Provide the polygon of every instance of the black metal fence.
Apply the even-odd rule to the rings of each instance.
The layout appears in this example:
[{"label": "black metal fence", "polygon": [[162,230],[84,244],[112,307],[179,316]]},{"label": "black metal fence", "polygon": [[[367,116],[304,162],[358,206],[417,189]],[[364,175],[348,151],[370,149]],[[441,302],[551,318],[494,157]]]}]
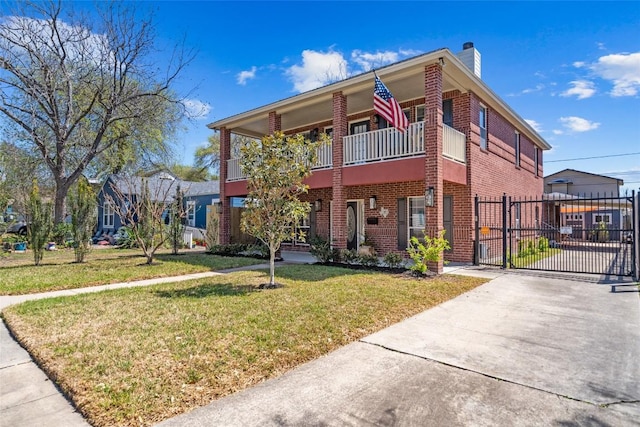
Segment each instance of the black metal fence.
[{"label": "black metal fence", "polygon": [[595,196],[581,197],[556,193],[546,194],[538,198],[515,198],[504,195],[497,198],[476,198],[475,265],[491,265],[505,268],[604,274],[615,276],[634,276],[636,272],[636,256],[638,219],[636,194],[632,192],[630,196]]}]

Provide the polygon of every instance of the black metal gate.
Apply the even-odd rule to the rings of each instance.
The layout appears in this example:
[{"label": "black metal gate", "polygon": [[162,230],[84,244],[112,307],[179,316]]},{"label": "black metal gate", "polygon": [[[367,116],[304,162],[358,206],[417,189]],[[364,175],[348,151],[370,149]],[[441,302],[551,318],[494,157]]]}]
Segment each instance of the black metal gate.
[{"label": "black metal gate", "polygon": [[539,198],[516,198],[505,195],[497,198],[475,198],[476,225],[475,236],[475,264],[498,266],[504,268],[602,274],[614,276],[637,276],[637,247],[639,223],[637,197],[633,191],[630,196],[597,196],[581,197],[558,193],[546,194]]}]

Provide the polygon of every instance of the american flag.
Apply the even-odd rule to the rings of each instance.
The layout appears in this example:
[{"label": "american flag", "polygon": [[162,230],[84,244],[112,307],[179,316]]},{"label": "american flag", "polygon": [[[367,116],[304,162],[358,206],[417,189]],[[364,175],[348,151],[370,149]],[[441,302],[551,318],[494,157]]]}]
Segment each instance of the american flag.
[{"label": "american flag", "polygon": [[390,92],[377,76],[375,76],[374,101],[374,110],[396,128],[402,132],[404,132],[409,125],[408,120],[401,107]]}]

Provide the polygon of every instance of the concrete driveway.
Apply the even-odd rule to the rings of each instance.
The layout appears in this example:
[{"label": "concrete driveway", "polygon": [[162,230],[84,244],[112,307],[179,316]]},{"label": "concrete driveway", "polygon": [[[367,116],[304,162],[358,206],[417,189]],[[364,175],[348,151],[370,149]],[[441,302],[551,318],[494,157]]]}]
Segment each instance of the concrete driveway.
[{"label": "concrete driveway", "polygon": [[283,426],[316,425],[485,426],[505,425],[550,426],[640,426],[640,300],[637,286],[619,285],[614,294],[610,285],[579,280],[501,273],[494,280],[468,293],[298,368],[278,378],[215,402],[208,406],[163,422],[160,426]]}]

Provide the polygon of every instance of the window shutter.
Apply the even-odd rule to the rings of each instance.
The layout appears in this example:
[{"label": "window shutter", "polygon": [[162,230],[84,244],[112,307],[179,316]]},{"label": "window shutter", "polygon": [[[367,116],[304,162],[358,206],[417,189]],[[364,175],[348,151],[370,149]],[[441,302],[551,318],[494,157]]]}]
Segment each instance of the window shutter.
[{"label": "window shutter", "polygon": [[408,232],[407,225],[407,200],[404,198],[397,198],[397,228],[398,250],[405,251],[408,245],[407,236]]}]

